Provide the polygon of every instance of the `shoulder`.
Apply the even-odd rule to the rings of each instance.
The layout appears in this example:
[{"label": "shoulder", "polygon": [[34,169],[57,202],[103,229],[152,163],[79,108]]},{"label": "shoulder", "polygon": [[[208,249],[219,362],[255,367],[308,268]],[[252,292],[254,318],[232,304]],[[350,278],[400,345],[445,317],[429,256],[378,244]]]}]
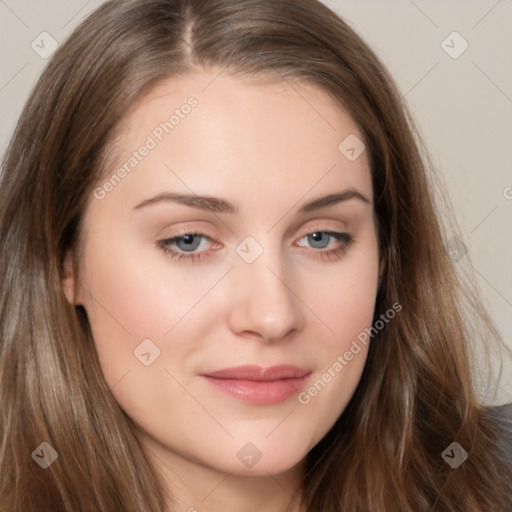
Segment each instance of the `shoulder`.
[{"label": "shoulder", "polygon": [[[510,403],[498,406],[490,407],[486,410],[489,416],[498,426],[499,435],[498,448],[503,461],[508,469],[507,472],[510,477],[511,482],[512,480],[512,403]],[[512,512],[512,499],[511,503],[505,512]]]},{"label": "shoulder", "polygon": [[505,432],[509,432],[510,433],[512,425],[512,403],[509,403],[498,406],[487,407],[487,412],[489,417],[495,420],[499,423],[505,428]]},{"label": "shoulder", "polygon": [[488,416],[496,422],[499,426],[499,444],[500,450],[512,474],[512,402],[504,405],[489,407],[487,410]]},{"label": "shoulder", "polygon": [[489,409],[492,413],[500,417],[505,421],[509,423],[512,422],[512,402],[503,405],[491,407]]}]

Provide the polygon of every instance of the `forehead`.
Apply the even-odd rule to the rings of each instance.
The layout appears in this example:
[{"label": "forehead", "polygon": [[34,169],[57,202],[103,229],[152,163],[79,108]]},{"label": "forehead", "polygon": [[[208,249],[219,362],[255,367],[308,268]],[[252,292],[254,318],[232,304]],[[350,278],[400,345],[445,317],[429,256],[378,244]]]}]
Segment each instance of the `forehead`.
[{"label": "forehead", "polygon": [[112,196],[122,193],[127,199],[134,200],[145,190],[155,192],[163,186],[189,192],[223,195],[227,185],[233,194],[255,201],[259,192],[267,197],[271,191],[297,196],[347,186],[363,189],[371,199],[371,180],[366,151],[355,159],[347,158],[347,142],[359,152],[363,146],[363,137],[358,127],[329,94],[317,86],[308,83],[264,77],[251,77],[206,71],[165,80],[153,89],[123,117],[115,147],[115,156],[106,172],[107,177],[124,167],[127,175]]}]

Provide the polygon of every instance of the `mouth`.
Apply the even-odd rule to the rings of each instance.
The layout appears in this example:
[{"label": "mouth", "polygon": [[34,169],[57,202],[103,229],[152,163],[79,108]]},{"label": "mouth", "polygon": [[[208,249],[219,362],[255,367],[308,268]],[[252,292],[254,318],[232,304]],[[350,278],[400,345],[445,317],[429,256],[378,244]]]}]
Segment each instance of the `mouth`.
[{"label": "mouth", "polygon": [[303,387],[307,377],[311,374],[311,370],[307,370],[291,365],[282,365],[270,367],[262,367],[250,365],[219,370],[199,375],[221,392],[247,403],[258,405],[270,405],[283,402],[300,391]]}]

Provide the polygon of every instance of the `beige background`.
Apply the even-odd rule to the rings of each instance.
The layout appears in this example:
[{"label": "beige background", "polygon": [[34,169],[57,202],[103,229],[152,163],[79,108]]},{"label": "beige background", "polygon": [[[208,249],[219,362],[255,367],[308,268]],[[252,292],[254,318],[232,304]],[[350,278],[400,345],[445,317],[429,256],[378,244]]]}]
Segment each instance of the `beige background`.
[{"label": "beige background", "polygon": [[[343,16],[374,49],[391,71],[412,110],[436,165],[444,176],[468,252],[464,259],[472,260],[483,296],[508,345],[512,347],[512,96],[512,0],[324,0],[327,4]],[[86,14],[101,4],[102,0],[0,0],[0,152],[3,153],[25,100],[46,62],[30,45],[43,32],[47,32],[60,43]],[[506,385],[497,401],[512,400],[512,365],[506,367]]]}]

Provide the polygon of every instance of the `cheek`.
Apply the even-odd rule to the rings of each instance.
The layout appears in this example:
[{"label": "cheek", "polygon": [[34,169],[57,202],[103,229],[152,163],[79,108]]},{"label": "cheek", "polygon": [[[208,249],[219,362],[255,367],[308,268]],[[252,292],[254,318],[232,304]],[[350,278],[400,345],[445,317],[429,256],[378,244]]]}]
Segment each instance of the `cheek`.
[{"label": "cheek", "polygon": [[378,258],[376,240],[369,239],[333,272],[326,272],[322,277],[317,279],[305,301],[321,321],[322,327],[317,331],[324,333],[315,341],[313,349],[310,345],[304,347],[312,360],[317,361],[316,370],[307,385],[297,397],[297,401],[304,417],[315,417],[317,427],[311,431],[310,447],[315,445],[335,422],[347,405],[359,383],[366,361],[374,312],[378,278]]},{"label": "cheek", "polygon": [[322,345],[326,352],[332,353],[347,350],[354,339],[366,328],[370,326],[373,318],[377,290],[378,276],[378,256],[377,243],[374,237],[369,236],[361,240],[338,266],[326,266],[323,273],[315,278],[315,285],[308,288],[306,280],[302,285],[303,293],[307,293],[307,303],[311,309],[324,323],[326,330]]},{"label": "cheek", "polygon": [[[96,347],[104,375],[109,385],[115,385],[127,372],[145,368],[140,356],[150,352],[149,362],[155,360],[155,365],[163,365],[164,359],[168,368],[187,360],[188,355],[198,349],[216,318],[215,305],[205,301],[206,307],[201,304],[203,298],[225,272],[223,268],[188,271],[171,261],[154,247],[135,247],[123,241],[129,237],[113,236],[95,239],[86,249],[82,293]],[[200,326],[205,326],[205,330],[199,335]],[[144,377],[151,375],[147,370]]]}]

